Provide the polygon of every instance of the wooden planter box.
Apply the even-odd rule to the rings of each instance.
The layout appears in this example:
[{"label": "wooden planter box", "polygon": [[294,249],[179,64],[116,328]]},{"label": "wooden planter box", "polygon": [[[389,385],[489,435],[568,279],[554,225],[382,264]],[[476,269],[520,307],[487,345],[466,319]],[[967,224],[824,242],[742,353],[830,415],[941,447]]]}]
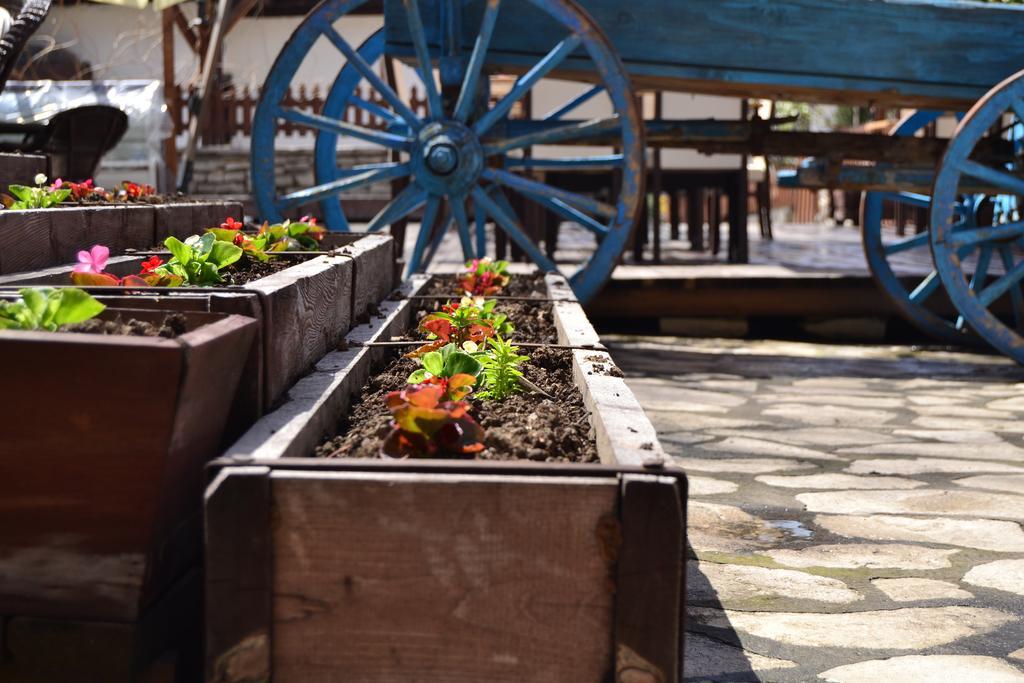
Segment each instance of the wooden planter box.
[{"label": "wooden planter box", "polygon": [[112,253],[121,253],[128,249],[149,249],[170,235],[187,236],[209,227],[217,226],[229,215],[241,217],[241,205],[233,202],[182,202],[163,205],[121,204],[64,207],[34,210],[0,211],[0,275],[44,269],[75,261],[77,252],[97,244],[108,246]]},{"label": "wooden planter box", "polygon": [[[0,615],[6,617],[42,617],[133,622],[143,608],[198,561],[203,464],[218,454],[228,412],[257,323],[249,318],[208,313],[188,313],[188,332],[176,339],[63,333],[0,331],[0,349],[4,362],[5,427],[0,449]],[[161,319],[163,311],[120,311],[137,319]]]},{"label": "wooden planter box", "polygon": [[[606,372],[615,365],[603,350],[573,350],[576,381],[590,410],[602,465],[406,460],[325,460],[308,457],[382,359],[385,350],[355,343],[388,339],[407,328],[412,308],[408,301],[387,301],[377,325],[350,333],[351,350],[328,354],[291,394],[295,398],[259,422],[222,458],[213,463],[206,498],[206,673],[210,682],[463,680],[468,681],[681,681],[682,672],[686,483],[681,471],[668,467],[652,426],[622,379]],[[555,303],[560,342],[581,347],[598,340],[577,302]],[[548,276],[551,298],[567,299],[564,281]],[[402,291],[415,294],[423,280],[417,278]]]},{"label": "wooden planter box", "polygon": [[49,161],[45,155],[13,153],[0,153],[0,193],[10,194],[8,188],[11,184],[32,185],[37,174],[48,174]]},{"label": "wooden planter box", "polygon": [[[305,254],[284,254],[282,258],[295,258],[296,265],[239,287],[221,287],[141,288],[120,292],[111,288],[88,288],[92,293],[104,296],[104,302],[114,306],[136,306],[137,297],[144,297],[147,306],[170,310],[205,310],[246,315],[258,319],[262,328],[253,352],[258,372],[247,375],[246,381],[252,385],[244,402],[236,404],[231,424],[246,428],[284,395],[287,390],[321,358],[338,345],[355,321],[365,318],[371,306],[382,300],[393,290],[395,274],[392,240],[388,236],[347,233],[331,237],[335,250],[316,256]],[[15,289],[29,285],[68,286],[71,265],[0,278],[0,289]],[[138,272],[143,255],[112,258],[107,268],[116,275]]]}]

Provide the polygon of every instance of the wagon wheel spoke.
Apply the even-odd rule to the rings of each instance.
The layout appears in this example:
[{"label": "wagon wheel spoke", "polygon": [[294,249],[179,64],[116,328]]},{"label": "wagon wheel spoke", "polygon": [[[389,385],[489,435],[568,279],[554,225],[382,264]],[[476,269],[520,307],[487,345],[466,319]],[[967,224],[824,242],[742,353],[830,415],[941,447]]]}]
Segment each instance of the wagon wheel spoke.
[{"label": "wagon wheel spoke", "polygon": [[1001,170],[990,167],[969,159],[963,159],[959,165],[959,169],[964,175],[990,183],[1013,194],[1024,195],[1024,179]]},{"label": "wagon wheel spoke", "polygon": [[551,272],[559,272],[556,264],[548,258],[526,234],[522,228],[507,201],[499,192],[499,200],[492,199],[484,189],[478,186],[472,190],[473,201],[493,218],[498,225],[534,262],[542,271]]},{"label": "wagon wheel spoke", "polygon": [[952,232],[946,239],[947,243],[956,246],[965,246],[997,240],[1015,238],[1024,235],[1024,222],[1014,222],[1000,225],[968,229]]},{"label": "wagon wheel spoke", "polygon": [[415,245],[406,270],[406,276],[422,271],[425,265],[423,261],[429,238],[442,201],[439,196],[429,196],[423,214]]},{"label": "wagon wheel spoke", "polygon": [[[975,269],[970,281],[969,288],[976,293],[977,293],[986,280],[991,259],[992,253],[992,247],[988,245],[983,245],[980,250]],[[965,325],[965,320],[962,315],[958,315],[955,324],[956,330],[963,330]]]},{"label": "wagon wheel spoke", "polygon": [[615,169],[622,165],[623,158],[622,154],[614,154],[610,155],[600,155],[585,157],[579,157],[548,159],[530,157],[514,158],[508,158],[505,163],[506,169]]},{"label": "wagon wheel spoke", "polygon": [[284,195],[278,199],[278,206],[281,210],[331,197],[370,184],[395,179],[409,175],[411,171],[409,164],[405,163],[385,164],[382,168],[365,171],[330,182],[318,185]]},{"label": "wagon wheel spoke", "polygon": [[1024,277],[1024,261],[1013,266],[1012,258],[1005,274],[998,278],[991,284],[983,289],[978,294],[978,299],[987,309],[994,301],[1014,287],[1018,285]]},{"label": "wagon wheel spoke", "polygon": [[528,192],[520,190],[523,196],[567,220],[578,224],[592,233],[600,239],[609,234],[609,228],[605,225],[560,199],[549,197],[539,192]]},{"label": "wagon wheel spoke", "polygon": [[560,119],[597,95],[605,90],[603,85],[596,85],[581,94],[560,107],[554,109],[543,116],[542,120],[556,120]]},{"label": "wagon wheel spoke", "polygon": [[392,88],[375,72],[370,64],[331,26],[327,26],[324,30],[324,34],[330,41],[393,108],[396,113],[414,130],[419,130],[421,123],[418,117]]},{"label": "wagon wheel spoke", "polygon": [[546,144],[551,145],[564,143],[576,140],[582,140],[600,135],[618,132],[621,126],[621,122],[617,116],[606,118],[572,122],[565,125],[545,128],[537,131],[513,138],[488,143],[484,145],[484,153],[488,155],[503,154],[511,150]]},{"label": "wagon wheel spoke", "polygon": [[910,237],[886,244],[884,248],[885,254],[890,255],[917,248],[927,246],[930,238],[927,232],[922,232]]},{"label": "wagon wheel spoke", "polygon": [[572,34],[559,43],[533,66],[529,71],[518,78],[508,93],[489,111],[473,125],[474,132],[478,135],[482,135],[501,119],[506,116],[513,106],[517,102],[542,79],[555,68],[582,43],[582,37],[577,34]]},{"label": "wagon wheel spoke", "polygon": [[[1021,289],[1021,279],[1019,276],[1016,283],[1009,289],[1013,311],[1015,327],[1019,330],[1024,329],[1024,296]],[[1007,273],[1013,272],[1015,268],[1013,254],[1009,245],[1001,245],[999,248],[1000,257]]]},{"label": "wagon wheel spoke", "polygon": [[465,196],[453,197],[450,203],[452,207],[452,211],[457,227],[464,260],[468,261],[472,259],[474,255],[469,223],[466,211],[465,203],[466,199]]},{"label": "wagon wheel spoke", "polygon": [[614,218],[617,213],[616,207],[601,201],[573,192],[554,187],[550,185],[498,169],[487,168],[482,174],[482,178],[515,190],[523,194],[540,196],[558,199],[567,204],[590,212],[606,218]]},{"label": "wagon wheel spoke", "polygon": [[941,283],[937,272],[933,270],[909,295],[910,301],[919,305],[924,303],[938,288]]},{"label": "wagon wheel spoke", "polygon": [[474,201],[474,219],[476,234],[476,258],[483,258],[486,256],[487,236],[486,232],[487,214],[484,208],[478,202]]},{"label": "wagon wheel spoke", "polygon": [[389,202],[367,225],[365,230],[369,232],[375,232],[387,225],[391,225],[401,220],[417,209],[426,201],[427,193],[415,184],[410,184]]},{"label": "wagon wheel spoke", "polygon": [[281,109],[278,114],[279,118],[301,125],[318,130],[346,135],[390,149],[405,151],[409,149],[411,142],[409,138],[352,124],[316,114],[309,113],[294,109]]},{"label": "wagon wheel spoke", "polygon": [[403,0],[404,7],[411,38],[417,58],[419,75],[423,83],[427,97],[430,115],[435,118],[441,118],[444,114],[438,89],[434,79],[433,65],[420,13],[418,0]]},{"label": "wagon wheel spoke", "polygon": [[395,113],[377,104],[356,95],[350,95],[346,100],[351,104],[390,123],[394,123],[400,120]]},{"label": "wagon wheel spoke", "polygon": [[459,96],[455,107],[454,118],[463,124],[467,121],[476,100],[476,95],[484,61],[493,33],[499,10],[500,0],[488,0],[480,30],[475,42],[469,61]]},{"label": "wagon wheel spoke", "polygon": [[424,271],[431,264],[445,236],[450,229],[454,220],[453,211],[453,202],[446,202],[448,208],[436,232],[431,240],[421,265],[421,267]]}]

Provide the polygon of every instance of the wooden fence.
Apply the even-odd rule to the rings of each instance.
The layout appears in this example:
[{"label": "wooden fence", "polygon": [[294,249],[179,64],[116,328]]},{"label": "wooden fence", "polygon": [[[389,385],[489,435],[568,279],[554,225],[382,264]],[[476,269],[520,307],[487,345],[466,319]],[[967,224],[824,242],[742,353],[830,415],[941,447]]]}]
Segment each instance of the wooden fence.
[{"label": "wooden fence", "polygon": [[[251,136],[256,106],[259,100],[259,93],[247,87],[239,88],[230,87],[210,98],[207,104],[208,119],[203,127],[202,140],[204,144],[225,144],[238,135]],[[289,108],[319,114],[323,111],[325,96],[317,84],[308,90],[305,85],[301,85],[295,90],[290,89],[281,104],[282,108]],[[190,115],[189,106],[190,92],[176,87],[178,106],[169,108],[176,135],[187,129]],[[385,128],[385,120],[353,105],[349,105],[345,110],[344,121],[365,127],[379,130]],[[277,132],[290,136],[312,135],[316,132],[308,127],[281,120]],[[427,102],[416,86],[412,86],[408,104],[417,115],[426,113]],[[375,90],[358,87],[357,95],[386,109],[388,105]]]}]

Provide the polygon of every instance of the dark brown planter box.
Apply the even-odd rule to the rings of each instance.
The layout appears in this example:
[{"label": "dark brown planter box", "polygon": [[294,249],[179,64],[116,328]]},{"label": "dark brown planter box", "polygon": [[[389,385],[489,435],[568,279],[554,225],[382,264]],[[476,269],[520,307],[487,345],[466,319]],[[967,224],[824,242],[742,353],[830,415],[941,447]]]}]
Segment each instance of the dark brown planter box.
[{"label": "dark brown planter box", "polygon": [[[198,561],[203,464],[218,453],[231,403],[249,347],[258,331],[255,320],[209,313],[187,313],[189,331],[176,339],[61,333],[0,331],[0,354],[4,359],[5,428],[0,444],[0,577],[0,615],[132,622],[151,601]],[[134,318],[158,320],[165,314],[157,311],[123,311]]]},{"label": "dark brown planter box", "polygon": [[[602,465],[404,460],[329,460],[308,458],[379,362],[384,350],[357,343],[388,339],[406,328],[412,307],[409,301],[387,301],[381,306],[383,319],[349,334],[350,350],[330,353],[292,391],[293,399],[260,421],[211,468],[212,482],[206,492],[206,681],[225,683],[246,681],[421,680],[512,681],[681,681],[684,586],[686,482],[682,472],[667,465],[655,432],[622,379],[606,372],[613,360],[599,347],[573,350],[576,381],[591,412]],[[567,300],[554,304],[561,343],[584,347],[597,341],[578,304]],[[550,298],[567,299],[564,281],[549,276]],[[415,278],[402,292],[413,295],[424,280]]]},{"label": "dark brown planter box", "polygon": [[0,153],[0,193],[9,193],[8,189],[11,184],[32,185],[36,176],[40,173],[47,174],[49,162],[47,157],[43,155],[12,153]]},{"label": "dark brown planter box", "polygon": [[241,205],[234,202],[182,202],[162,205],[128,204],[73,206],[45,209],[16,211],[0,210],[0,274],[11,274],[48,268],[75,261],[77,252],[97,244],[108,246],[112,253],[121,253],[128,249],[148,249],[162,242],[168,235],[187,236],[209,227],[218,226],[227,215],[241,217]]},{"label": "dark brown planter box", "polygon": [[[203,310],[246,315],[260,320],[261,331],[252,353],[257,372],[248,372],[244,380],[250,387],[236,404],[231,422],[236,436],[282,397],[286,391],[322,357],[338,345],[355,321],[365,319],[369,310],[393,291],[395,275],[392,240],[389,236],[345,233],[328,236],[331,252],[316,256],[308,254],[286,254],[281,257],[296,259],[296,265],[240,287],[141,288],[125,291],[109,288],[88,288],[92,293],[103,297],[104,303],[119,307],[136,307],[140,296],[146,301],[145,306],[169,310]],[[0,277],[0,291],[29,286],[68,286],[71,265]],[[117,276],[137,272],[143,256],[112,257],[108,269]]]}]

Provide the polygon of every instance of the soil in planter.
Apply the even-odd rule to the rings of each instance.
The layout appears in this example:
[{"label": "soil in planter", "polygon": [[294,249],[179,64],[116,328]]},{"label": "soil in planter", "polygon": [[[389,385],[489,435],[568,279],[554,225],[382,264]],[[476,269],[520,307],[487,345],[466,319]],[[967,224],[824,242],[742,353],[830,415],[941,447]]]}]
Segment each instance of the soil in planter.
[{"label": "soil in planter", "polygon": [[[550,395],[554,400],[526,391],[502,401],[473,400],[471,413],[484,428],[486,449],[475,457],[484,460],[529,460],[555,462],[598,462],[597,452],[589,421],[589,413],[573,380],[571,351],[556,349],[538,348],[522,350],[532,358],[524,367],[526,377]],[[409,374],[419,366],[413,360],[398,357],[391,360],[382,371],[367,381],[348,415],[341,417],[339,435],[323,443],[314,453],[319,457],[378,458],[384,440],[391,430],[391,416],[384,404],[385,394],[404,387]]]},{"label": "soil in planter", "polygon": [[294,258],[273,258],[266,262],[262,262],[255,259],[244,257],[244,258],[220,272],[225,285],[242,285],[257,280],[295,265],[301,261]]},{"label": "soil in planter", "polygon": [[[513,275],[507,287],[501,292],[499,296],[547,298],[544,282],[545,275],[541,272],[522,275]],[[458,285],[458,277],[454,275],[437,275],[418,293],[422,295],[433,296],[451,295],[455,297],[461,295]],[[507,302],[503,309],[507,308]]]},{"label": "soil in planter", "polygon": [[119,315],[113,320],[94,319],[62,327],[60,331],[64,332],[93,334],[175,338],[187,332],[186,317],[180,313],[168,314],[159,324],[146,321],[142,321],[132,318],[125,320]]}]

